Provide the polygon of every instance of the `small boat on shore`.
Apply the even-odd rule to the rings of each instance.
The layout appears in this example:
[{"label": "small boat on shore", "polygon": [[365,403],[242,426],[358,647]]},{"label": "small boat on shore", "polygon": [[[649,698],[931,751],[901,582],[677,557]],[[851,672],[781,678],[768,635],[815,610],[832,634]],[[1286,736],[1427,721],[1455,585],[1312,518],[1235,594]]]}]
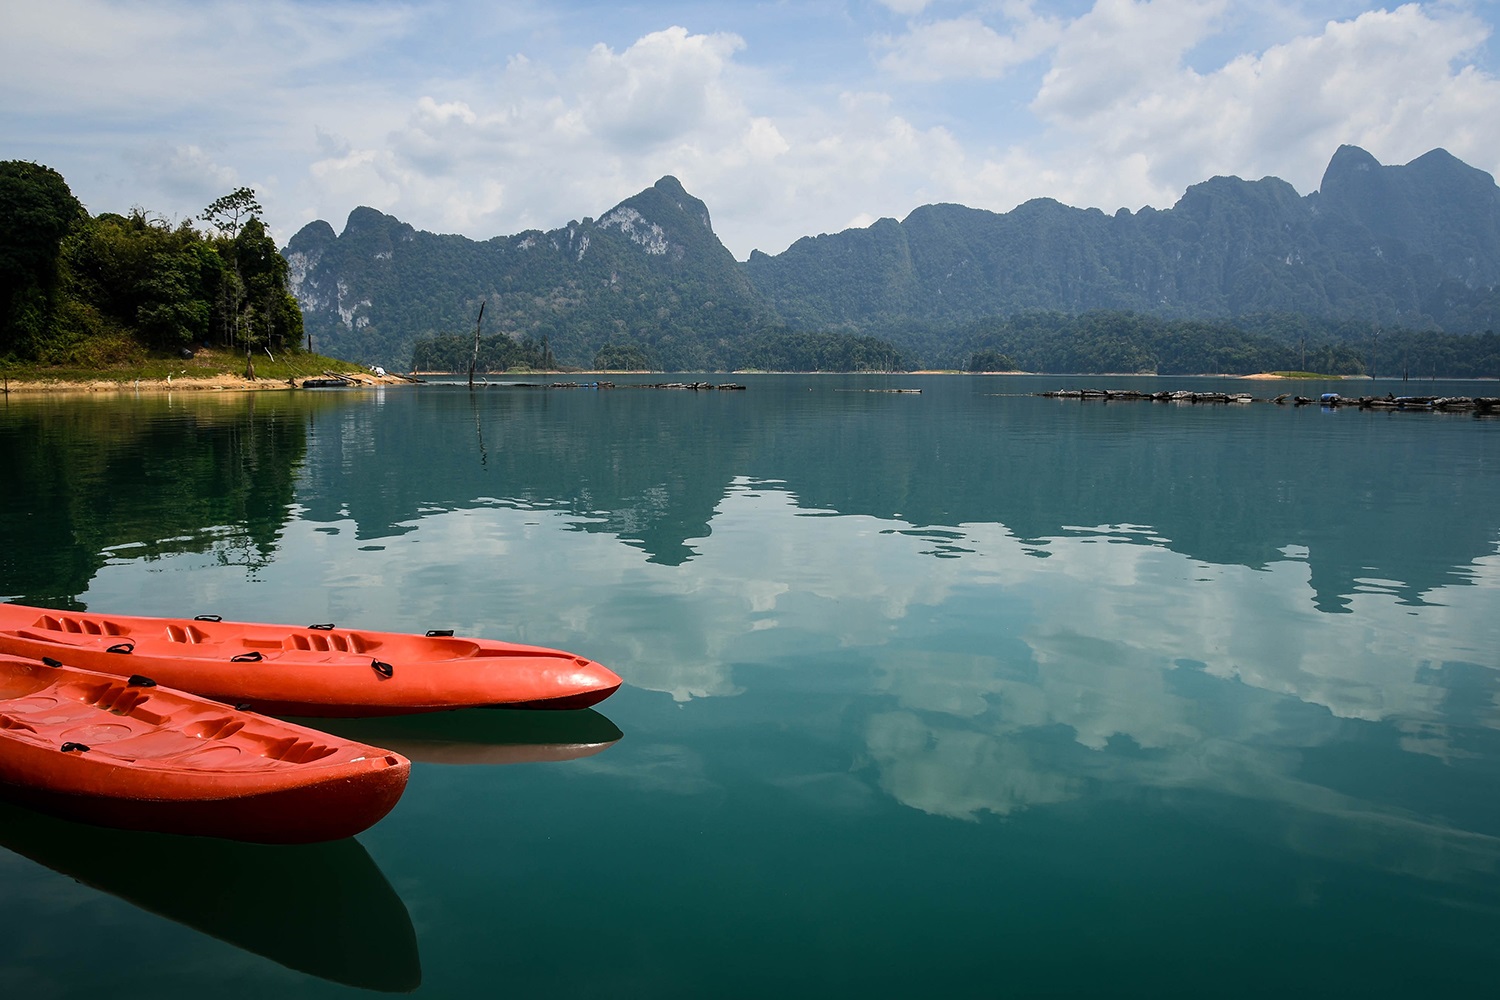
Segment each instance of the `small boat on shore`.
[{"label": "small boat on shore", "polygon": [[475,707],[574,709],[591,707],[619,688],[622,678],[597,662],[559,650],[490,640],[456,637],[449,630],[434,630],[422,635],[336,628],[333,624],[298,626],[229,622],[212,615],[179,619],[64,612],[0,602],[0,653],[36,658],[51,657],[63,663],[122,676],[142,673],[169,687],[271,714],[328,717],[391,715]]},{"label": "small boat on shore", "polygon": [[106,826],[268,843],[311,843],[351,837],[384,817],[400,798],[409,776],[410,762],[397,754],[162,687],[144,675],[127,678],[9,655],[0,655],[0,793],[17,802],[65,817]]}]

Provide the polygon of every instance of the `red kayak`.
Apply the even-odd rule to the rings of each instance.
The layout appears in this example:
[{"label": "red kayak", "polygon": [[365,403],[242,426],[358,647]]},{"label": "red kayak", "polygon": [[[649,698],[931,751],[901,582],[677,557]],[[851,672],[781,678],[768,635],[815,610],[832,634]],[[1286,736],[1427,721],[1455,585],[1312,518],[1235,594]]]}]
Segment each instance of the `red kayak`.
[{"label": "red kayak", "polygon": [[411,763],[397,754],[165,688],[144,676],[126,678],[0,654],[0,788],[9,798],[62,816],[108,826],[267,843],[309,843],[351,837],[384,817],[404,792]]},{"label": "red kayak", "polygon": [[177,619],[66,612],[0,603],[0,653],[42,658],[117,675],[144,674],[169,687],[274,714],[345,717],[415,713],[471,707],[570,709],[590,707],[618,689],[622,679],[603,665],[567,652],[499,641],[456,637],[445,631],[419,635],[336,628],[332,625],[295,626],[228,622],[213,616]]}]

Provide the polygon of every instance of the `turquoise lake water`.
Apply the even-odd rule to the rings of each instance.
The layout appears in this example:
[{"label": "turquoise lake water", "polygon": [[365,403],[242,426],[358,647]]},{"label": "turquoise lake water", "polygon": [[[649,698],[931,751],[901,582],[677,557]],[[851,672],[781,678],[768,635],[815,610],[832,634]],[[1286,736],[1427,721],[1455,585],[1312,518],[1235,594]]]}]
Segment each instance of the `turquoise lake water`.
[{"label": "turquoise lake water", "polygon": [[[337,997],[374,989],[440,997],[1491,995],[1500,962],[1500,418],[1307,407],[1049,400],[1030,393],[1064,386],[1214,388],[1274,395],[1283,385],[1194,379],[906,376],[734,376],[745,392],[427,387],[351,391],[0,399],[0,599],[65,608],[470,634],[561,647],[609,664],[626,685],[592,712],[468,712],[417,718],[314,723],[412,756],[407,793],[388,818],[355,839],[302,849],[103,831],[0,804],[0,996],[158,996]],[[1498,395],[1493,383],[1380,383],[1285,389]]]}]

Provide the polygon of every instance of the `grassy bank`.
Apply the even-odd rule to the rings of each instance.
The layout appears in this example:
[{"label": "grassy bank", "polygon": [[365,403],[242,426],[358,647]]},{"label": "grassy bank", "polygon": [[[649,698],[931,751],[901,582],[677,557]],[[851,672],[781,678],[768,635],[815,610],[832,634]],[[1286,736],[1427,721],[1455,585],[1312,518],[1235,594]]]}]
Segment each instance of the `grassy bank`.
[{"label": "grassy bank", "polygon": [[[248,364],[244,354],[220,349],[199,349],[192,358],[144,355],[99,366],[67,366],[0,360],[0,377],[10,383],[39,384],[117,383],[123,386],[141,382],[165,382],[170,379],[205,380],[224,378],[243,379]],[[325,372],[362,373],[368,371],[360,365],[316,354],[298,352],[269,355],[263,352],[252,359],[255,379],[281,383],[319,376]]]}]

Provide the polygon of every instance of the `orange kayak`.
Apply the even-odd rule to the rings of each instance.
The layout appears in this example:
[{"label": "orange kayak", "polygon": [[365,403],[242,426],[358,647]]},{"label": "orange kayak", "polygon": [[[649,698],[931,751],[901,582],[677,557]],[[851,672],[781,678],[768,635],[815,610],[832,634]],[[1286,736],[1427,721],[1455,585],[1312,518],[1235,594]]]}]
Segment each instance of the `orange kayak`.
[{"label": "orange kayak", "polygon": [[405,789],[411,762],[393,753],[158,686],[147,676],[125,678],[0,654],[0,785],[11,799],[66,817],[108,826],[270,843],[307,843],[345,838],[368,828],[388,813]]},{"label": "orange kayak", "polygon": [[621,678],[599,663],[559,650],[431,632],[421,635],[335,628],[331,625],[297,626],[227,622],[215,616],[175,619],[64,612],[0,602],[0,652],[34,658],[51,657],[65,664],[125,676],[141,672],[169,687],[274,714],[310,716],[371,716],[490,706],[569,709],[584,708],[602,701],[620,686]]}]

